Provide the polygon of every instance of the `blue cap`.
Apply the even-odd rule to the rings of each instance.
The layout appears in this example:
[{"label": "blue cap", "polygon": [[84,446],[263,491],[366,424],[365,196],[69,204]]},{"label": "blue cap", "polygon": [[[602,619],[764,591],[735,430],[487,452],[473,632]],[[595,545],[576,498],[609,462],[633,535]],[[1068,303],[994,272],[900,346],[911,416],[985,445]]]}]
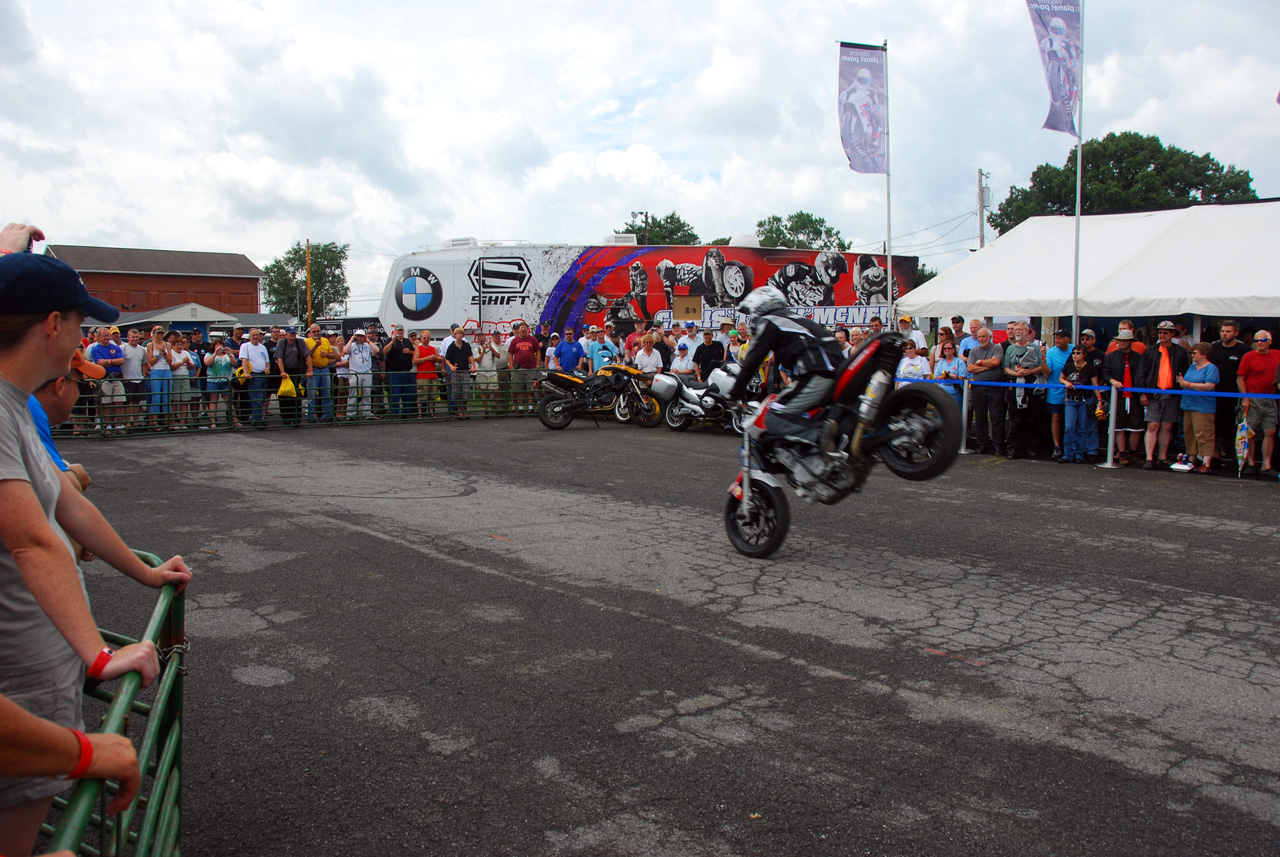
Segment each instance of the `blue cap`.
[{"label": "blue cap", "polygon": [[285,333],[297,333],[297,327],[290,325],[285,328]]},{"label": "blue cap", "polygon": [[0,315],[31,315],[76,309],[91,318],[106,322],[115,322],[121,314],[115,307],[90,295],[78,273],[67,264],[51,256],[21,253],[0,256]]}]

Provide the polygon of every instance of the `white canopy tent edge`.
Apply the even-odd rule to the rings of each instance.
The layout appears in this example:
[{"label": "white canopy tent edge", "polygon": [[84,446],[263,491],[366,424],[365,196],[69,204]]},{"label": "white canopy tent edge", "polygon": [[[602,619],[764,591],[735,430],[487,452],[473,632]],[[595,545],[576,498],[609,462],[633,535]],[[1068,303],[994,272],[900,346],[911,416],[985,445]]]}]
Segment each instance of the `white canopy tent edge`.
[{"label": "white canopy tent edge", "polygon": [[[1080,315],[1109,317],[1193,314],[1207,316],[1239,315],[1280,317],[1280,199],[1245,203],[1199,205],[1178,209],[1135,213],[1086,215],[1081,225]],[[896,309],[903,314],[928,317],[1041,316],[1070,318],[1072,310],[1072,264],[1075,218],[1068,216],[1033,217],[965,260],[900,298]]]}]

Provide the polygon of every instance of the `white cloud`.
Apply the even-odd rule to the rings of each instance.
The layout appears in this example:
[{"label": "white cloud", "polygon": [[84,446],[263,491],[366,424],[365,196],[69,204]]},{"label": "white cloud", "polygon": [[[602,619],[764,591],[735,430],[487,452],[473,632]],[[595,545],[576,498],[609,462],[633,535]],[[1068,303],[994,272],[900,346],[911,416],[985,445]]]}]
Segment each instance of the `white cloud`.
[{"label": "white cloud", "polygon": [[[1048,104],[1029,19],[1023,1],[885,0],[878,2],[726,0],[701,6],[657,0],[633,15],[593,2],[526,6],[483,0],[467,4],[370,0],[362,4],[278,2],[55,4],[0,1],[0,82],[7,96],[0,122],[1,217],[39,222],[57,241],[240,251],[263,263],[304,237],[352,244],[351,283],[363,295],[381,291],[390,255],[460,235],[577,243],[596,241],[640,209],[680,212],[705,239],[750,231],[761,217],[803,209],[825,217],[852,240],[877,244],[884,239],[884,179],[850,173],[840,150],[834,107],[837,41],[890,42],[894,231],[900,235],[948,220],[949,224],[902,239],[935,267],[964,256],[977,222],[952,219],[975,208],[977,169],[990,170],[997,201],[1041,162],[1064,163],[1072,139],[1040,129]],[[1171,0],[1155,14],[1131,7],[1091,6],[1086,31],[1086,134],[1132,129],[1251,170],[1260,196],[1280,195],[1280,109],[1274,104],[1280,73],[1270,39],[1280,28],[1280,8],[1239,0],[1219,2],[1210,21],[1187,0]]]}]

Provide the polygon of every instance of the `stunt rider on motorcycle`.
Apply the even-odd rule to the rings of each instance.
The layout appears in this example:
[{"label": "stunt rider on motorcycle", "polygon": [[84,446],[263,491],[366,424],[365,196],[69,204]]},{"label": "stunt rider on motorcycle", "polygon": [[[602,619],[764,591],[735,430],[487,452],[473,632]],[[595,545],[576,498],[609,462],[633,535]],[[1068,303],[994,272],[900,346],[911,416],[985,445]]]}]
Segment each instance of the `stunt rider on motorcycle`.
[{"label": "stunt rider on motorcycle", "polygon": [[786,299],[778,288],[766,285],[749,293],[738,305],[738,311],[749,315],[753,336],[750,347],[742,360],[737,379],[730,394],[731,400],[742,401],[752,378],[771,351],[780,365],[788,367],[792,383],[766,407],[765,425],[768,432],[792,440],[813,445],[826,453],[838,430],[835,421],[818,422],[806,417],[806,411],[826,403],[834,386],[837,368],[844,360],[835,336],[819,324],[788,312]]}]

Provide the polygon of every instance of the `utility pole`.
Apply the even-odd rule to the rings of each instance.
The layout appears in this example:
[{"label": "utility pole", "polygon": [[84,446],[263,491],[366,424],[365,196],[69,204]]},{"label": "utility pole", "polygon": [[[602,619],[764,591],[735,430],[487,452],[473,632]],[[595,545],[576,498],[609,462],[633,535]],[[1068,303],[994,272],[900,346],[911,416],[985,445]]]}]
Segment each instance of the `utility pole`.
[{"label": "utility pole", "polygon": [[984,184],[984,179],[990,179],[990,173],[978,168],[978,207],[979,243],[980,249],[985,247],[985,210],[990,208],[991,199],[989,186]]},{"label": "utility pole", "polygon": [[307,310],[307,324],[309,328],[312,323],[312,306],[311,283],[311,275],[310,242],[307,238],[306,247],[306,280]]}]

